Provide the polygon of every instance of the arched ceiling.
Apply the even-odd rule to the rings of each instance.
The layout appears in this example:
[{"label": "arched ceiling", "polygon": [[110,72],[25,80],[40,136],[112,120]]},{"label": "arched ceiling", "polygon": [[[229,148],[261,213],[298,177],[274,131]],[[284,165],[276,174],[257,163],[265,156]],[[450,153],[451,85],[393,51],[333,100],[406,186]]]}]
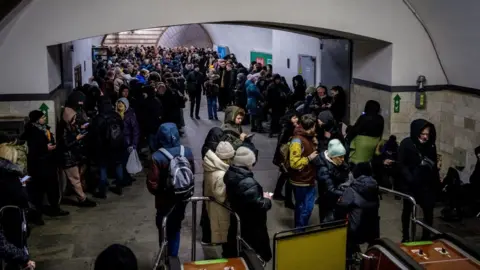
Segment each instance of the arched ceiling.
[{"label": "arched ceiling", "polygon": [[[45,47],[78,39],[131,29],[141,29],[155,27],[159,25],[177,25],[193,23],[224,22],[241,22],[255,24],[259,19],[271,25],[278,25],[285,23],[298,30],[307,29],[321,33],[334,33],[339,36],[352,38],[367,37],[392,43],[392,86],[413,85],[419,73],[425,75],[430,84],[445,84],[446,80],[440,68],[431,43],[425,31],[403,2],[399,0],[375,0],[361,1],[339,0],[297,1],[296,2],[267,0],[262,1],[246,0],[232,10],[232,6],[217,0],[206,0],[193,12],[174,12],[187,10],[192,7],[190,0],[138,0],[136,4],[147,7],[133,20],[118,19],[132,16],[131,0],[61,0],[44,0],[38,1],[22,0],[31,2],[11,19],[0,22],[0,55],[7,68],[1,69],[0,77],[7,92],[44,92],[48,87],[46,66],[47,60]],[[449,0],[409,0],[430,31],[434,42],[450,83],[480,89],[480,82],[477,70],[477,66],[480,61],[480,34],[476,28],[480,23],[480,17],[477,13],[480,8],[480,1],[476,0],[453,1]],[[20,81],[14,79],[18,70],[36,76]],[[329,10],[318,17],[318,9]],[[292,13],[291,10],[302,10],[302,13]],[[160,10],[163,16],[158,16]],[[276,9],[271,10],[272,4]],[[211,10],[215,10],[214,17]]]},{"label": "arched ceiling", "polygon": [[188,25],[181,25],[166,27],[162,27],[145,29],[128,31],[111,34],[106,35],[102,43],[103,46],[132,46],[136,45],[169,47],[169,48],[181,46],[212,47],[213,43],[209,34],[200,24],[190,24]]}]

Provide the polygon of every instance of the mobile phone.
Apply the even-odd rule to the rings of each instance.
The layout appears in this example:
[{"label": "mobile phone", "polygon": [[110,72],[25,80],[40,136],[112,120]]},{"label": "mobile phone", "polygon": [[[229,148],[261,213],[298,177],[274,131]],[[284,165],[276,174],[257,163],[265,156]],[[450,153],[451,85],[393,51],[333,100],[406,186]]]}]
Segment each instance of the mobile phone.
[{"label": "mobile phone", "polygon": [[252,134],[249,134],[245,137],[248,139],[249,139],[255,136],[255,133],[250,133]]},{"label": "mobile phone", "polygon": [[29,180],[31,177],[32,176],[27,175],[25,176],[24,177],[20,179],[20,181],[22,184]]},{"label": "mobile phone", "polygon": [[88,127],[90,123],[88,122],[83,125],[86,127]]}]

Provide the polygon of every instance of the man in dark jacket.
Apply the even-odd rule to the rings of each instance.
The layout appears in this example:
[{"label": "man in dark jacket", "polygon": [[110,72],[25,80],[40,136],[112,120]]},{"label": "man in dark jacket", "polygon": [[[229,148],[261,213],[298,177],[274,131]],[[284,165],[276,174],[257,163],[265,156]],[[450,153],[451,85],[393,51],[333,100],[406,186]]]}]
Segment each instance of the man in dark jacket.
[{"label": "man in dark jacket", "polygon": [[98,188],[98,192],[93,195],[97,198],[105,199],[108,184],[107,171],[108,166],[115,166],[116,184],[115,188],[110,188],[111,191],[121,196],[123,188],[126,184],[124,182],[122,161],[123,163],[123,157],[126,150],[124,134],[123,135],[124,124],[122,118],[113,109],[113,107],[109,100],[104,100],[99,106],[99,114],[94,118],[90,127],[89,128],[89,143],[91,158],[99,167],[100,173],[100,182]]},{"label": "man in dark jacket", "polygon": [[189,95],[190,101],[190,117],[193,118],[194,116],[194,110],[196,119],[200,119],[199,113],[202,94],[203,84],[205,79],[202,73],[200,73],[199,65],[196,65],[193,71],[188,74],[186,78],[187,86],[187,90]]},{"label": "man in dark jacket", "polygon": [[[231,207],[239,216],[241,220],[241,233],[242,237],[265,261],[269,261],[272,257],[267,226],[267,211],[271,209],[270,194],[264,192],[262,187],[254,178],[253,172],[251,171],[256,160],[254,152],[246,147],[239,147],[236,151],[232,164],[224,176],[224,180],[226,187],[227,196]],[[228,239],[230,248],[234,249],[230,242],[235,242],[234,229],[236,222],[232,220],[229,231]],[[228,257],[236,253],[233,250],[225,252]]]},{"label": "man in dark jacket", "polygon": [[[422,119],[415,119],[410,126],[410,137],[405,138],[401,143],[398,150],[398,166],[404,182],[405,192],[413,196],[422,209],[425,223],[431,226],[433,223],[433,211],[436,199],[435,198],[436,191],[439,186],[439,171],[437,165],[437,152],[435,143],[436,137],[436,133],[434,125],[426,120]],[[408,241],[410,237],[409,233],[410,219],[412,208],[410,201],[404,200],[402,216],[403,241]],[[422,239],[429,239],[429,231],[424,229]]]},{"label": "man in dark jacket", "polygon": [[147,96],[143,103],[142,115],[145,117],[144,122],[145,131],[150,149],[153,152],[157,150],[155,147],[155,139],[156,133],[162,122],[163,114],[163,109],[162,104],[156,95],[156,90],[154,85],[158,84],[159,86],[162,82],[152,82],[151,85],[145,87],[145,91]]},{"label": "man in dark jacket", "polygon": [[354,253],[360,251],[359,245],[364,243],[373,241],[379,237],[379,192],[377,182],[372,177],[372,169],[370,163],[358,163],[352,171],[353,181],[345,185],[345,189],[338,202],[339,206],[345,209],[348,214],[347,252],[347,258],[351,258]]},{"label": "man in dark jacket", "polygon": [[270,112],[271,117],[269,137],[274,137],[272,136],[280,131],[280,119],[285,113],[286,108],[288,104],[286,103],[288,102],[287,97],[289,93],[287,88],[281,82],[281,77],[278,73],[273,76],[273,81],[267,88],[267,107]]},{"label": "man in dark jacket", "polygon": [[[168,239],[168,256],[177,256],[180,244],[180,234],[181,224],[185,215],[186,202],[178,200],[172,190],[167,189],[167,180],[169,176],[169,170],[170,160],[160,151],[155,151],[152,156],[152,162],[151,169],[147,178],[147,187],[151,194],[155,195],[155,205],[157,210],[156,219],[156,224],[159,231],[159,242],[161,244],[165,236]],[[181,154],[180,136],[177,128],[174,123],[163,123],[159,129],[156,138],[156,149],[164,148],[174,157]],[[190,148],[184,146],[184,155],[189,161],[193,174],[195,173],[194,158]],[[164,236],[162,232],[162,220],[168,214],[167,227],[167,235]]]},{"label": "man in dark jacket", "polygon": [[231,71],[231,67],[229,71],[226,66],[226,62],[223,60],[219,60],[219,67],[216,73],[220,76],[216,82],[217,83],[219,87],[219,97],[218,95],[219,103],[219,110],[221,111],[225,110],[228,105],[229,105],[230,99],[230,93]]}]

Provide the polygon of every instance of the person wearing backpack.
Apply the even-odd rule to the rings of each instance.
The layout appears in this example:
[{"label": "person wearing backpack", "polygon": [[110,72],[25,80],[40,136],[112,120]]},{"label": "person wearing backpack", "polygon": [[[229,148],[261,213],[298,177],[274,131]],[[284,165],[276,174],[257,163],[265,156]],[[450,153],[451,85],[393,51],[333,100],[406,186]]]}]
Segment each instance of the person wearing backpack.
[{"label": "person wearing backpack", "polygon": [[[299,121],[298,113],[294,110],[287,112],[285,116],[281,118],[282,129],[278,137],[277,147],[274,156],[273,160],[273,164],[279,167],[280,172],[274,192],[272,199],[276,200],[285,200],[285,207],[292,209],[294,209],[294,205],[292,201],[292,188],[291,184],[286,181],[290,178],[289,169],[288,151],[290,140],[293,135],[294,130],[297,125],[298,127],[298,119]],[[285,196],[282,195],[282,189],[285,184]]]},{"label": "person wearing backpack", "polygon": [[289,159],[291,183],[294,187],[295,207],[295,228],[304,227],[308,225],[309,219],[313,210],[316,195],[315,188],[316,171],[315,166],[312,162],[318,155],[316,151],[317,144],[315,136],[316,122],[316,118],[311,115],[303,115],[298,126],[294,129],[289,148]]},{"label": "person wearing backpack", "polygon": [[[147,178],[147,187],[150,193],[155,196],[155,205],[157,210],[156,217],[156,224],[159,231],[159,244],[166,237],[168,241],[168,256],[177,256],[180,244],[180,234],[181,224],[185,215],[186,201],[193,195],[194,187],[194,177],[195,171],[193,154],[191,149],[180,144],[180,136],[176,124],[172,123],[164,123],[160,127],[156,135],[156,145],[158,150],[153,153],[151,168]],[[167,227],[167,234],[165,237],[162,232],[162,220],[168,214]]]},{"label": "person wearing backpack", "polygon": [[123,188],[125,185],[123,175],[123,165],[122,165],[124,154],[127,150],[126,149],[125,140],[123,131],[124,127],[123,121],[120,115],[114,111],[113,106],[109,100],[105,99],[99,105],[99,114],[94,118],[90,127],[89,128],[89,140],[88,144],[90,148],[90,154],[92,161],[94,161],[99,168],[100,174],[100,181],[97,188],[98,190],[93,196],[97,198],[105,199],[108,185],[107,172],[108,166],[114,166],[116,178],[115,186],[109,189],[114,193],[120,196],[123,192]]}]

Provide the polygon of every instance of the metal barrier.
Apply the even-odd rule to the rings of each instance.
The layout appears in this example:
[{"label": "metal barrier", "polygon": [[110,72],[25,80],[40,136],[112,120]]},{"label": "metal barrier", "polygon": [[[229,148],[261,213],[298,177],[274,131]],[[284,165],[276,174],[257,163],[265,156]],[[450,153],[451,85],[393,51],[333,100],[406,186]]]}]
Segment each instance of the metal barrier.
[{"label": "metal barrier", "polygon": [[[242,245],[246,247],[252,249],[241,237],[241,229],[240,218],[231,208],[211,197],[191,197],[187,202],[192,202],[192,236],[191,257],[191,261],[196,261],[196,252],[197,214],[197,203],[200,201],[207,201],[215,203],[221,206],[230,212],[230,213],[235,215],[237,222],[237,233],[236,237],[237,243],[237,256],[240,256]],[[167,234],[167,224],[168,216],[170,215],[174,208],[172,208],[167,215],[163,217],[162,222],[162,232],[163,234],[162,241],[159,252],[155,261],[154,268],[152,269],[157,269],[160,265],[165,263],[168,256],[168,241],[166,236]]]},{"label": "metal barrier", "polygon": [[411,222],[410,231],[411,231],[410,236],[412,241],[416,240],[415,239],[416,233],[416,228],[417,222],[419,222],[416,217],[417,211],[417,204],[415,199],[411,196],[407,194],[390,189],[385,188],[383,187],[379,187],[380,191],[381,191],[395,195],[403,198],[409,200],[412,204],[412,208],[411,219],[410,217]]},{"label": "metal barrier", "polygon": [[[11,205],[7,205],[1,208],[0,209],[0,218],[3,217],[4,211],[9,209],[18,210],[21,216],[22,220],[21,224],[22,228],[21,233],[21,237],[20,241],[25,244],[25,240],[27,231],[27,222],[25,212],[26,211],[17,206]],[[0,269],[4,269],[5,265],[4,261],[0,259]],[[23,250],[28,256],[29,254],[28,247],[24,246]],[[0,226],[1,228],[1,223]]]}]

